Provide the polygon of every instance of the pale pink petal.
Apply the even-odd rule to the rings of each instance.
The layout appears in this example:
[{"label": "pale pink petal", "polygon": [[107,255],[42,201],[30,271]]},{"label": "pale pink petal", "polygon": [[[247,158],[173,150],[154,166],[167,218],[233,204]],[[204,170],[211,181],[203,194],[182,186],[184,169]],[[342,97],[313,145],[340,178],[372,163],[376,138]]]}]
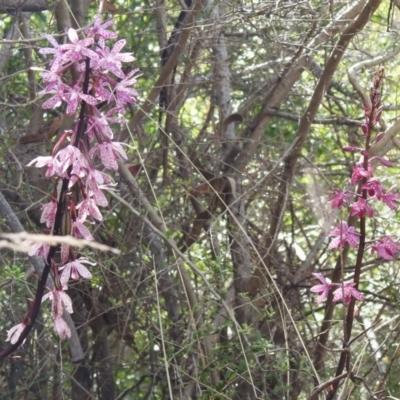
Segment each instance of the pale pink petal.
[{"label": "pale pink petal", "polygon": [[39,168],[52,164],[54,162],[54,158],[50,156],[39,156],[28,163],[27,166],[30,166],[36,163],[36,167]]},{"label": "pale pink petal", "polygon": [[63,268],[62,266],[62,272],[60,277],[60,281],[62,286],[67,286],[67,284],[70,278],[71,274],[71,267],[72,269],[71,263],[67,263]]},{"label": "pale pink petal", "polygon": [[91,199],[89,196],[81,202],[76,208],[79,209],[79,218],[83,220],[86,219],[86,216],[89,215],[93,217],[99,221],[102,221],[103,219],[102,215],[96,204],[95,200]]},{"label": "pale pink petal", "polygon": [[62,339],[67,339],[71,337],[71,333],[70,329],[65,321],[60,317],[58,317],[54,319],[54,328],[57,333],[60,337]]},{"label": "pale pink petal", "polygon": [[25,329],[26,325],[25,323],[21,323],[13,327],[9,330],[7,332],[7,337],[6,341],[10,341],[11,344],[15,344],[18,340],[20,336],[24,329]]},{"label": "pale pink petal", "polygon": [[61,244],[61,252],[60,250],[61,263],[65,264],[68,260],[70,255],[70,246],[66,244]]},{"label": "pale pink petal", "polygon": [[93,191],[93,196],[95,201],[97,205],[104,207],[105,207],[108,205],[108,201],[103,192],[99,189]]},{"label": "pale pink petal", "polygon": [[328,247],[328,250],[335,249],[335,248],[339,248],[341,243],[340,237],[337,237],[333,239],[330,243]]},{"label": "pale pink petal", "polygon": [[59,47],[59,44],[54,37],[48,34],[44,34],[44,36],[54,47],[55,48]]},{"label": "pale pink petal", "polygon": [[75,44],[75,43],[79,41],[79,39],[77,33],[73,28],[69,28],[67,33],[70,41]]},{"label": "pale pink petal", "polygon": [[79,274],[82,278],[86,279],[90,279],[92,278],[92,274],[91,273],[84,265],[80,264],[79,265],[77,268]]},{"label": "pale pink petal", "polygon": [[63,291],[59,291],[60,297],[61,297],[61,301],[66,311],[71,314],[73,313],[72,302],[71,298]]},{"label": "pale pink petal", "polygon": [[66,264],[63,268],[62,274],[60,279],[63,284],[66,284],[70,278],[76,280],[80,279],[80,277],[91,280],[92,276],[91,272],[82,264],[96,265],[96,263],[91,262],[85,258],[81,258],[72,261]]},{"label": "pale pink petal", "polygon": [[98,60],[99,58],[98,54],[92,50],[85,47],[81,50],[82,54],[89,58],[93,60]]},{"label": "pale pink petal", "polygon": [[126,40],[124,39],[117,41],[113,47],[112,52],[113,53],[119,53],[124,46],[125,46],[126,42]]},{"label": "pale pink petal", "polygon": [[313,273],[312,275],[320,281],[322,282],[322,285],[314,285],[314,286],[310,288],[310,291],[318,294],[317,301],[317,303],[321,303],[326,300],[330,291],[333,286],[321,273]]},{"label": "pale pink petal", "polygon": [[31,256],[37,255],[39,257],[43,256],[42,257],[46,258],[48,254],[50,247],[50,245],[41,243],[34,243],[28,252],[28,255]]},{"label": "pale pink petal", "polygon": [[80,98],[81,98],[87,102],[88,103],[92,105],[94,105],[98,104],[98,100],[97,100],[93,97],[89,95],[81,94],[80,93]]},{"label": "pale pink petal", "polygon": [[128,53],[118,54],[118,59],[123,62],[132,62],[136,60],[136,58]]},{"label": "pale pink petal", "polygon": [[46,223],[47,228],[52,228],[55,221],[55,219],[57,208],[57,203],[56,201],[52,201],[42,206],[42,210],[43,210],[40,221],[42,223]]},{"label": "pale pink petal", "polygon": [[43,103],[42,106],[43,109],[53,108],[57,106],[61,105],[62,99],[60,95],[58,94],[55,95]]},{"label": "pale pink petal", "polygon": [[105,167],[109,169],[117,170],[118,168],[118,164],[117,164],[115,155],[112,150],[112,149],[108,144],[104,143],[100,144],[100,157]]},{"label": "pale pink petal", "polygon": [[345,204],[348,204],[349,200],[349,195],[347,191],[343,191],[336,189],[334,189],[334,193],[329,197],[329,200],[332,201],[332,208],[339,208]]},{"label": "pale pink petal", "polygon": [[82,222],[77,220],[73,222],[73,228],[74,236],[78,238],[83,238],[87,240],[94,241],[94,239],[89,230]]},{"label": "pale pink petal", "polygon": [[[80,41],[80,45],[84,47],[87,47],[93,44],[94,43],[94,39],[92,38],[86,38]],[[96,55],[97,57],[97,54]]]},{"label": "pale pink petal", "polygon": [[[60,318],[65,309],[69,313],[73,313],[72,305],[72,301],[68,295],[61,289],[54,289],[48,293],[43,296],[42,302],[47,299],[51,300],[52,306],[52,313],[54,318]],[[63,288],[66,289],[66,287]]]},{"label": "pale pink petal", "polygon": [[48,299],[51,301],[53,300],[53,293],[51,292],[47,292],[49,293],[44,294],[42,298],[41,302],[43,302]]},{"label": "pale pink petal", "polygon": [[46,166],[48,166],[47,172],[46,173],[46,177],[49,178],[59,171],[59,166],[57,160],[50,156],[42,157],[44,156],[39,156],[26,165],[30,166],[36,163],[36,167],[39,168]]},{"label": "pale pink petal", "polygon": [[116,142],[112,142],[111,141],[113,150],[117,152],[123,159],[127,159],[127,156],[121,144],[122,143]]},{"label": "pale pink petal", "polygon": [[350,302],[352,297],[356,298],[357,300],[364,301],[364,298],[362,294],[355,287],[354,289],[355,283],[353,282],[344,282],[343,285],[334,291],[333,301],[336,302],[342,299],[345,304],[351,303]]}]

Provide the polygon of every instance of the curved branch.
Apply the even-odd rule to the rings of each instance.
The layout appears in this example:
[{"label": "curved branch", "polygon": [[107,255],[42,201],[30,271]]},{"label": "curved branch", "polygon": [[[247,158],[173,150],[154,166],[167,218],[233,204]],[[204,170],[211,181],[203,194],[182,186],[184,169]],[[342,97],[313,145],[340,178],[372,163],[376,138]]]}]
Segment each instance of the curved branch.
[{"label": "curved branch", "polygon": [[395,146],[397,147],[396,141],[396,137],[400,132],[400,119],[397,119],[394,123],[385,133],[381,140],[377,143],[372,146],[370,150],[370,157],[379,156],[383,156],[390,150]]},{"label": "curved branch", "polygon": [[166,81],[175,67],[180,56],[188,40],[190,33],[194,27],[194,23],[203,8],[207,2],[207,0],[197,0],[189,11],[188,11],[177,42],[172,53],[163,68],[148,97],[145,101],[143,105],[135,114],[128,123],[128,129],[123,130],[121,133],[121,141],[126,140],[130,135],[130,131],[137,131],[137,127],[145,115],[149,113],[156,103],[157,98]]},{"label": "curved branch", "polygon": [[371,102],[369,97],[364,91],[358,79],[357,75],[359,71],[365,68],[369,68],[383,63],[391,59],[400,53],[400,44],[396,47],[390,52],[384,55],[377,56],[371,59],[362,61],[353,65],[347,70],[348,78],[354,89],[359,94],[362,99],[364,104],[371,107]]},{"label": "curved branch", "polygon": [[291,63],[271,90],[267,92],[266,100],[262,109],[248,126],[242,134],[242,137],[247,139],[239,155],[234,155],[228,154],[225,161],[233,159],[237,156],[234,167],[238,174],[245,169],[257,146],[267,126],[271,120],[271,116],[265,114],[266,108],[278,108],[283,100],[301,76],[305,67],[310,64],[310,56],[324,43],[329,40],[360,13],[367,1],[361,0],[357,2],[350,4],[343,12],[338,15],[337,19],[333,21],[328,25],[313,39],[308,43],[304,43],[304,47],[307,47],[308,51],[304,53],[300,52],[298,56],[292,59]]},{"label": "curved branch", "polygon": [[[348,118],[314,118],[311,124],[328,125],[334,125],[355,126],[361,126],[363,122],[361,121]],[[274,116],[285,119],[297,122],[301,119],[301,116],[293,114],[287,112],[279,111],[275,109],[265,109],[266,115]]]},{"label": "curved branch", "polygon": [[266,248],[268,248],[267,263],[267,267],[269,263],[268,259],[273,252],[273,248],[279,231],[286,201],[295,168],[302,148],[308,136],[309,131],[328,87],[337,68],[351,40],[365,25],[369,20],[372,11],[376,9],[381,0],[373,0],[374,7],[370,5],[364,8],[354,22],[350,23],[343,32],[328,60],[318,82],[306,111],[300,121],[296,136],[296,142],[291,152],[285,161],[285,166],[280,180],[281,184],[278,190],[279,195],[275,205],[271,224],[269,234],[267,238]]},{"label": "curved branch", "polygon": [[50,7],[50,3],[45,0],[0,0],[0,13],[13,13],[18,11],[21,12],[35,12],[48,10]]}]

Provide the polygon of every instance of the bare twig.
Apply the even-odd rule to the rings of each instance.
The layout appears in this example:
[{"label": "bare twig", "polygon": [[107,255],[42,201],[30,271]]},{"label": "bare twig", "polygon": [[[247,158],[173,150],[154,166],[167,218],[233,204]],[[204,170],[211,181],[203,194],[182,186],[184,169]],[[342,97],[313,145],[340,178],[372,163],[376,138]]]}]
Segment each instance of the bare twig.
[{"label": "bare twig", "polygon": [[167,62],[163,68],[149,95],[143,105],[135,114],[128,124],[128,128],[121,132],[121,142],[129,137],[130,131],[137,132],[137,126],[145,115],[147,115],[156,103],[156,100],[164,84],[177,64],[178,59],[184,49],[189,37],[190,33],[194,26],[194,23],[206,3],[206,0],[196,0],[191,9],[187,11],[188,13],[183,24],[179,38],[172,53],[171,54]]}]

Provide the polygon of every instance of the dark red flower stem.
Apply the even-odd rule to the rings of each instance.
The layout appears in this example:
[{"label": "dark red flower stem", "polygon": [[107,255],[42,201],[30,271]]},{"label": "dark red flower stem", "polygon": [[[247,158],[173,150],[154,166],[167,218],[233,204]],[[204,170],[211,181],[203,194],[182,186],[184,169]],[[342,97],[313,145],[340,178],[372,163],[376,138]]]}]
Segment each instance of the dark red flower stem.
[{"label": "dark red flower stem", "polygon": [[[3,359],[11,354],[22,344],[29,334],[33,327],[39,313],[44,292],[47,280],[51,270],[51,266],[55,265],[54,258],[56,252],[59,246],[51,246],[47,257],[45,261],[45,265],[41,276],[38,283],[34,300],[27,313],[28,314],[24,319],[26,325],[24,329],[21,333],[16,343],[12,344],[0,352],[0,360]],[[58,201],[53,231],[53,235],[57,236],[61,236],[61,229],[63,214],[66,209],[66,200],[72,168],[71,165],[66,172],[68,177],[63,178],[62,184]],[[79,143],[85,131],[85,116],[86,102],[82,100],[76,133],[71,141],[71,146],[78,146]],[[88,94],[90,75],[90,59],[86,58],[86,65],[85,76],[83,86],[83,93]]]},{"label": "dark red flower stem", "polygon": [[[383,69],[379,69],[376,75],[370,92],[371,106],[365,105],[365,115],[367,123],[367,132],[365,132],[365,151],[363,155],[363,169],[368,172],[369,162],[369,154],[371,139],[371,135],[374,127],[380,119],[375,116],[379,114],[380,100],[380,95],[379,91],[382,85],[383,73]],[[344,350],[341,354],[336,372],[336,377],[342,375],[345,365],[348,372],[350,372],[350,353],[348,350],[354,320],[355,304],[356,299],[352,297],[347,310],[347,314],[345,319],[344,332],[344,342],[343,346]],[[366,234],[366,216],[360,217],[359,230],[360,228],[360,238],[354,272],[354,277],[355,289],[357,289],[360,281],[362,263],[365,250]],[[359,183],[357,193],[361,193],[361,197],[366,200],[368,195],[367,190],[362,188],[368,180],[365,176]],[[331,388],[328,393],[327,400],[332,400],[339,386],[340,379],[332,384]]]},{"label": "dark red flower stem", "polygon": [[[85,112],[86,114],[86,102],[82,100],[81,102],[81,106],[78,121],[78,125],[76,133],[72,145],[78,147],[81,139],[82,139],[86,129]],[[91,72],[90,65],[90,59],[86,57],[85,66],[86,66],[84,80],[82,90],[83,94],[89,94],[90,70]]]},{"label": "dark red flower stem", "polygon": [[[24,320],[28,322],[20,335],[16,343],[12,344],[2,351],[0,353],[0,359],[3,359],[12,353],[22,344],[29,334],[38,316],[40,310],[42,299],[51,267],[57,247],[58,246],[51,246],[48,254],[42,274],[38,283],[34,300],[28,311],[28,315]],[[57,207],[56,215],[53,234],[56,235],[60,231],[62,218],[62,214],[64,209],[65,195],[62,197],[62,193],[66,193],[68,189],[69,179],[64,177],[61,190],[61,195]],[[70,167],[69,172],[71,171],[72,167]]]}]

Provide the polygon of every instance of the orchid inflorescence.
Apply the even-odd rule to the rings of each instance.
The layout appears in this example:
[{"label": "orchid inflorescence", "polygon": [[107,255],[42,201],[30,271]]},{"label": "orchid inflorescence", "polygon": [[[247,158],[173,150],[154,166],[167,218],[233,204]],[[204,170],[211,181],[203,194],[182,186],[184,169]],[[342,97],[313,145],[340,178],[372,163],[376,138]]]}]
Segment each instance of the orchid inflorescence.
[{"label": "orchid inflorescence", "polygon": [[[354,146],[345,146],[342,150],[361,154],[361,161],[354,166],[352,175],[350,179],[350,186],[354,187],[353,191],[348,189],[344,190],[334,189],[333,193],[330,198],[333,208],[349,207],[349,217],[358,217],[360,224],[360,232],[357,232],[355,227],[344,221],[337,225],[327,236],[333,238],[329,245],[328,249],[342,249],[347,245],[351,248],[357,249],[361,257],[356,258],[361,261],[364,250],[370,249],[371,253],[376,253],[378,258],[389,261],[394,259],[396,253],[400,252],[400,243],[396,241],[390,236],[385,236],[379,239],[367,241],[365,223],[366,217],[374,218],[375,214],[374,205],[378,202],[385,203],[391,210],[396,210],[400,195],[394,192],[395,187],[393,186],[386,190],[380,179],[374,177],[375,164],[379,163],[387,168],[392,166],[390,161],[382,157],[370,155],[371,148],[383,138],[383,133],[379,133],[373,138],[373,131],[380,120],[382,111],[381,100],[381,91],[384,73],[383,67],[377,71],[371,88],[368,104],[364,104],[364,121],[361,127],[365,141],[364,149]],[[342,300],[344,304],[349,304],[353,299],[364,301],[363,295],[358,290],[361,265],[356,265],[356,269],[353,282],[331,283],[320,273],[312,273],[321,283],[312,287],[310,291],[318,294],[317,302],[320,303],[326,300],[331,290],[334,289],[332,301],[336,302]]]},{"label": "orchid inflorescence", "polygon": [[[39,168],[47,167],[46,177],[55,181],[51,201],[43,206],[41,220],[53,235],[70,235],[88,240],[94,240],[86,224],[93,224],[95,220],[102,221],[102,215],[98,207],[107,207],[108,201],[102,190],[111,188],[113,181],[111,176],[99,169],[99,162],[108,170],[118,170],[117,160],[128,158],[121,144],[113,141],[113,134],[109,123],[126,123],[122,117],[125,105],[136,102],[137,93],[133,87],[136,83],[137,68],[126,74],[122,68],[122,63],[135,61],[132,53],[120,53],[127,41],[118,40],[111,49],[105,45],[107,40],[117,38],[117,34],[107,29],[114,21],[101,22],[101,17],[97,15],[92,26],[84,31],[85,38],[80,39],[77,32],[71,28],[66,32],[70,43],[60,45],[51,35],[45,35],[53,47],[40,49],[39,53],[52,55],[48,70],[42,70],[41,75],[46,86],[41,93],[52,96],[41,105],[45,109],[56,107],[65,102],[67,115],[79,113],[73,129],[65,131],[55,146],[50,156],[36,158],[29,163]],[[55,257],[57,248],[41,243],[32,246],[28,255],[44,256],[46,266],[53,277],[54,288],[43,295],[45,282],[41,293],[38,286],[38,303],[50,299],[55,330],[61,338],[68,338],[71,334],[70,329],[62,317],[64,311],[72,313],[72,302],[66,291],[70,279],[90,279],[92,275],[87,266],[96,264],[83,257],[77,257],[71,246],[62,244],[59,257]],[[8,330],[8,339],[13,345],[21,342],[21,335],[25,336],[29,333],[27,327],[33,325],[32,305],[23,322]],[[74,69],[75,81],[67,84],[63,78],[64,72]],[[107,106],[108,111],[104,113],[100,111],[99,103]],[[47,278],[42,275],[41,282]]]}]

